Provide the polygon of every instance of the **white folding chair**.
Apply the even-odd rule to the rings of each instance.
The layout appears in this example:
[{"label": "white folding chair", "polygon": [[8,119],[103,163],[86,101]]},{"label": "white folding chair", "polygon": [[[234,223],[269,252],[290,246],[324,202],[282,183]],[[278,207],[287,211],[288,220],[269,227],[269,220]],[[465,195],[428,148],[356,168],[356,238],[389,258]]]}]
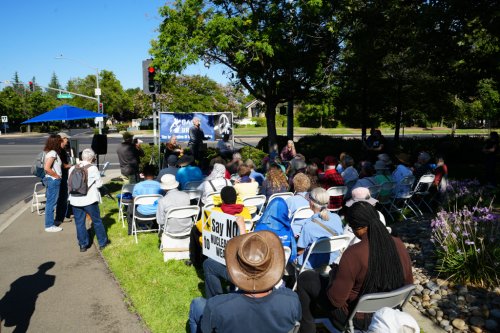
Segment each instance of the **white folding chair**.
[{"label": "white folding chair", "polygon": [[[190,189],[188,190],[184,190],[183,192],[187,193],[189,196],[189,198],[192,204],[195,205],[199,206],[202,194],[202,193],[200,190],[196,189]],[[195,203],[194,203],[191,201],[195,200],[197,202]]]},{"label": "white folding chair", "polygon": [[[330,187],[327,191],[330,197],[338,197],[342,196],[342,198],[344,198],[348,190],[348,187],[346,186],[333,186],[335,187]],[[331,212],[336,212],[343,208],[341,207],[328,209]]]},{"label": "white folding chair", "polygon": [[410,204],[418,211],[420,215],[424,215],[420,209],[420,205],[423,203],[429,210],[432,214],[432,209],[428,203],[426,202],[425,198],[430,195],[430,189],[433,184],[435,176],[434,174],[428,174],[421,176],[418,182],[414,189],[413,194],[409,201]]},{"label": "white folding chair", "polygon": [[216,195],[220,195],[220,191],[215,191],[211,192],[208,192],[205,197],[205,205],[208,204],[213,204],[213,197]]},{"label": "white folding chair", "polygon": [[413,212],[416,217],[418,214],[415,210],[409,203],[414,191],[410,190],[413,185],[415,177],[412,175],[405,177],[396,185],[395,189],[395,193],[392,200],[389,213],[397,212],[402,215],[405,220],[408,219],[404,213],[405,209],[408,208]]},{"label": "white folding chair", "polygon": [[189,259],[189,248],[191,228],[187,231],[183,233],[172,233],[165,231],[170,219],[191,219],[191,227],[195,223],[200,211],[200,206],[191,205],[189,206],[183,206],[169,209],[166,213],[164,226],[160,226],[160,230],[163,230],[160,251],[164,253],[164,261],[172,259],[180,260],[183,259]]},{"label": "white folding chair", "polygon": [[355,333],[354,328],[353,320],[356,313],[373,313],[384,307],[395,308],[402,309],[410,298],[415,288],[415,284],[410,284],[389,292],[372,293],[361,296],[355,308],[350,313],[347,322],[346,327],[340,328],[345,332]]},{"label": "white folding chair", "polygon": [[[134,198],[133,206],[132,229],[132,235],[134,235],[135,241],[137,245],[138,239],[137,234],[144,232],[156,232],[159,230],[152,228],[153,223],[156,219],[156,214],[152,216],[148,217],[141,217],[136,215],[138,206],[143,205],[152,205],[163,197],[159,194],[149,194],[147,195],[140,195]],[[144,230],[138,230],[136,221],[144,222],[145,224],[149,224],[149,228]]]},{"label": "white folding chair", "polygon": [[296,210],[292,216],[291,223],[290,225],[293,226],[297,223],[298,220],[301,220],[308,219],[314,215],[314,212],[307,206],[303,207],[301,207]]},{"label": "white folding chair", "polygon": [[373,185],[369,187],[368,186],[369,193],[370,191],[370,196],[375,199],[378,199],[379,194],[381,190],[381,185]]},{"label": "white folding chair", "polygon": [[36,207],[36,209],[38,215],[42,215],[46,212],[40,212],[42,211],[40,210],[45,208],[46,198],[46,191],[44,186],[42,182],[37,182],[36,184],[35,182],[33,193],[31,205],[31,213],[33,213]]},{"label": "white folding chair", "polygon": [[394,219],[391,214],[390,211],[393,195],[394,190],[396,185],[396,182],[391,181],[389,182],[385,182],[380,185],[380,189],[379,194],[377,198],[378,202],[391,219],[393,221],[395,220]]},{"label": "white folding chair", "polygon": [[[309,249],[305,255],[302,265],[295,265],[296,271],[296,280],[297,282],[299,274],[306,270],[307,270],[306,266],[309,261],[310,256],[313,254],[325,254],[334,252],[339,251],[341,255],[348,246],[352,238],[348,235],[340,235],[338,236],[334,236],[327,238],[320,238],[310,245]],[[297,283],[296,281],[292,290],[296,290]]]},{"label": "white folding chair", "polygon": [[192,181],[188,182],[184,185],[183,190],[191,190],[198,189],[198,188],[203,182],[203,180],[199,180],[201,181]]},{"label": "white folding chair", "polygon": [[280,193],[276,193],[271,195],[267,201],[267,205],[269,205],[272,200],[279,197],[283,198],[285,200],[294,195],[292,192],[284,192]]},{"label": "white folding chair", "polygon": [[132,193],[134,188],[135,184],[124,184],[122,187],[120,196],[119,209],[118,218],[119,216],[119,221],[121,221],[123,229],[125,226],[125,220],[127,217],[127,209],[129,205],[133,202],[133,199],[123,199],[123,195],[126,193]]},{"label": "white folding chair", "polygon": [[255,225],[255,224],[260,218],[262,214],[262,211],[266,201],[266,196],[264,195],[253,195],[255,196],[250,196],[243,198],[243,205],[246,207],[256,207],[256,211],[254,216],[253,216],[251,220],[247,221],[245,221],[247,231],[252,231]]},{"label": "white folding chair", "polygon": [[110,163],[108,160],[103,166],[100,172],[100,176],[103,177],[105,177],[105,173],[108,168],[110,164]]}]

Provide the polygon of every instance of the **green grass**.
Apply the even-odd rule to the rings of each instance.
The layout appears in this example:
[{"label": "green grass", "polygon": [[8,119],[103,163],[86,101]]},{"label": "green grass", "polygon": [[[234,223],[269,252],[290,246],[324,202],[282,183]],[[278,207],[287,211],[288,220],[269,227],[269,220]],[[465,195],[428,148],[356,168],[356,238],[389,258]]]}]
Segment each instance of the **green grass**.
[{"label": "green grass", "polygon": [[[127,235],[127,227],[123,228],[118,221],[118,207],[117,203],[108,198],[104,198],[101,210],[111,243],[102,253],[115,277],[127,296],[131,311],[140,315],[151,332],[185,332],[190,303],[193,298],[200,296],[203,288],[203,282],[199,279],[195,269],[187,266],[181,261],[175,261],[163,262],[163,255],[159,250],[159,239],[157,233],[147,233],[139,234],[139,243],[135,244],[134,238]],[[107,185],[110,190],[119,192],[122,184],[112,183]]]},{"label": "green grass", "polygon": [[[314,128],[294,127],[294,134],[298,135],[327,134],[361,134],[361,129],[357,128],[322,128],[324,129]],[[451,128],[432,128],[428,129],[424,128],[412,127],[410,128],[405,128],[404,130],[404,134],[451,134]],[[239,127],[235,129],[235,135],[267,135],[267,127]],[[484,129],[457,129],[456,134],[481,134],[488,135],[488,130]],[[394,129],[388,128],[380,128],[384,135],[391,136],[394,134]],[[277,127],[277,135],[286,135],[287,131],[285,127]],[[403,131],[401,130],[399,135],[403,135]]]}]

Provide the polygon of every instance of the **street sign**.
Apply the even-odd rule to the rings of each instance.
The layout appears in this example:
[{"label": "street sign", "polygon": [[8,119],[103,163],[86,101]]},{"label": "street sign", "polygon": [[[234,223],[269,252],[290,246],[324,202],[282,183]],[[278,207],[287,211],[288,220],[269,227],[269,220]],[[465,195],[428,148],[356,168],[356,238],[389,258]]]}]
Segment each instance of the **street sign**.
[{"label": "street sign", "polygon": [[70,99],[74,97],[72,94],[66,93],[59,93],[58,95],[57,93],[57,98],[62,99]]},{"label": "street sign", "polygon": [[8,121],[8,117],[6,116],[1,116],[1,119],[2,123],[7,123]]},{"label": "street sign", "polygon": [[95,96],[100,96],[101,94],[101,89],[100,88],[96,88],[95,91]]}]

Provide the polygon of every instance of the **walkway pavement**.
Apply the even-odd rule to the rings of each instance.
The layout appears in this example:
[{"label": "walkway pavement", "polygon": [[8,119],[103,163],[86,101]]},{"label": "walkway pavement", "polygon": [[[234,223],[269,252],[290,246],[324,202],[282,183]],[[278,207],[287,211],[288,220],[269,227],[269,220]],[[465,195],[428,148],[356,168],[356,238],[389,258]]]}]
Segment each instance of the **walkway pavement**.
[{"label": "walkway pavement", "polygon": [[[77,243],[74,222],[62,224],[64,231],[57,233],[45,233],[43,227],[44,217],[30,212],[30,202],[22,201],[0,216],[0,309],[4,320],[0,324],[0,333],[13,332],[17,325],[20,332],[125,332],[149,332],[137,315],[128,311],[126,297],[108,269],[96,246],[91,247],[86,253],[80,253]],[[410,305],[404,309],[415,318],[425,333],[445,332]],[[119,175],[119,170],[108,170],[105,180],[109,180]]]},{"label": "walkway pavement", "polygon": [[[30,212],[30,203],[20,202],[0,216],[0,306],[3,318],[0,328],[1,333],[11,332],[17,327],[20,332],[148,332],[138,316],[129,312],[126,300],[119,286],[109,271],[96,246],[91,247],[86,253],[80,253],[77,243],[74,222],[62,224],[64,231],[57,233],[44,233],[44,217]],[[111,169],[107,174],[106,180],[115,176]]]}]

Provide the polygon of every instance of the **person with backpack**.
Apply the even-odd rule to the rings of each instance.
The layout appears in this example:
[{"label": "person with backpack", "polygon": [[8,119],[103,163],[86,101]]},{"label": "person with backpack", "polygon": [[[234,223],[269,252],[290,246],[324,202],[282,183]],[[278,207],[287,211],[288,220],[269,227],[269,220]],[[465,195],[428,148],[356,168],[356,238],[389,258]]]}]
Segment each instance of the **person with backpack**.
[{"label": "person with backpack", "polygon": [[82,155],[82,161],[69,170],[68,184],[69,196],[69,201],[73,209],[78,243],[80,248],[80,252],[84,252],[89,248],[91,244],[86,226],[86,214],[90,216],[99,245],[101,251],[109,244],[108,237],[100,215],[99,204],[101,201],[101,196],[98,189],[102,186],[102,182],[98,168],[91,163],[95,160],[96,155],[92,149],[88,148],[83,150]]},{"label": "person with backpack", "polygon": [[42,181],[46,189],[45,223],[45,232],[61,232],[63,229],[55,224],[54,213],[58,199],[61,184],[62,172],[62,162],[58,154],[61,149],[61,137],[52,133],[47,140],[44,149],[43,165],[45,174]]},{"label": "person with backpack", "polygon": [[67,151],[69,147],[69,142],[70,136],[63,132],[58,133],[58,135],[61,139],[61,148],[58,153],[60,160],[61,158],[62,165],[61,169],[62,173],[61,183],[59,193],[59,195],[56,206],[55,222],[56,226],[62,224],[65,218],[69,218],[71,214],[71,209],[68,205],[68,172],[72,165],[70,159],[70,157]]}]

